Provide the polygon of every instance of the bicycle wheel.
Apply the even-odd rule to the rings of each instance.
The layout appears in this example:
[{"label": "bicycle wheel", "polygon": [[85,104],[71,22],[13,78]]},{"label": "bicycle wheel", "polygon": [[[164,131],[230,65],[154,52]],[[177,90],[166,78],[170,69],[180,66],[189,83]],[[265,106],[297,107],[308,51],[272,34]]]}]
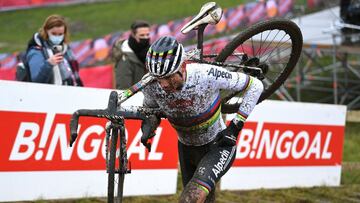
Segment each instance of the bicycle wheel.
[{"label": "bicycle wheel", "polygon": [[129,172],[128,171],[127,164],[128,163],[126,149],[126,141],[125,128],[121,126],[119,131],[120,133],[120,145],[118,161],[119,165],[119,169],[117,191],[117,202],[121,203],[122,202],[123,194],[124,183],[125,173]]},{"label": "bicycle wheel", "polygon": [[111,138],[109,159],[108,166],[108,202],[114,202],[114,191],[115,185],[117,185],[115,180],[116,168],[116,156],[118,137],[118,131],[117,129],[113,127],[111,130]]},{"label": "bicycle wheel", "polygon": [[[264,100],[274,93],[284,82],[293,70],[300,56],[302,48],[302,35],[298,26],[290,20],[282,19],[273,19],[258,23],[244,30],[231,41],[224,48],[215,59],[215,61],[227,64],[239,64],[258,67],[263,71],[262,77],[258,77],[264,83],[264,90],[259,99],[258,103]],[[222,113],[234,113],[238,111],[242,99],[235,99],[239,94],[241,92],[222,92]],[[251,71],[241,69],[237,71],[252,75]],[[246,56],[244,60],[244,55]]]}]

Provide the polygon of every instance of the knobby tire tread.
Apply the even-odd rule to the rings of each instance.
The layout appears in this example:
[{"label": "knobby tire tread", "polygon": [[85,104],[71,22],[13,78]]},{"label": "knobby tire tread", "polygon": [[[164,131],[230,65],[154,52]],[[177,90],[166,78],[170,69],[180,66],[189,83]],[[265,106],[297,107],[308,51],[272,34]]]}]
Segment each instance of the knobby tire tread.
[{"label": "knobby tire tread", "polygon": [[111,137],[110,154],[108,170],[108,202],[114,202],[114,187],[115,181],[114,183],[115,175],[115,165],[116,155],[117,145],[118,135],[117,130],[114,129],[116,128],[113,128]]},{"label": "knobby tire tread", "polygon": [[125,164],[125,160],[121,160],[124,156],[124,150],[126,153],[126,144],[123,142],[126,142],[122,139],[125,138],[125,128],[121,127],[119,131],[120,132],[120,136],[119,138],[120,142],[119,146],[120,146],[118,161],[120,165],[119,167],[121,172],[118,175],[119,178],[117,188],[117,198],[119,203],[121,203],[122,202],[123,194],[124,183],[125,173],[121,173],[127,171],[127,165]]}]

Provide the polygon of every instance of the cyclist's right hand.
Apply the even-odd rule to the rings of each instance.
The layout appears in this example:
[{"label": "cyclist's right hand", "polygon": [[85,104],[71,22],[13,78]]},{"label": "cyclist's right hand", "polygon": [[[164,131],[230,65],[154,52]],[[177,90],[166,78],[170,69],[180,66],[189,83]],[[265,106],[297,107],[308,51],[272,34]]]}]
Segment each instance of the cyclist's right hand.
[{"label": "cyclist's right hand", "polygon": [[143,120],[141,127],[143,134],[141,138],[141,143],[147,148],[150,153],[151,150],[151,143],[148,142],[148,140],[155,136],[155,131],[158,126],[160,123],[161,119],[154,115],[149,116]]}]

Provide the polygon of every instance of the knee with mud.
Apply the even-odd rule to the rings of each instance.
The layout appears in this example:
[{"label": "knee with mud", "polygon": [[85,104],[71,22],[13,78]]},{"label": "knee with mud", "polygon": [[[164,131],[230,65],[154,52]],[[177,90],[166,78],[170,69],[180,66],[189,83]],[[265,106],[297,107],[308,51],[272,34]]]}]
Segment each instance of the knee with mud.
[{"label": "knee with mud", "polygon": [[180,197],[180,198],[179,202],[184,203],[191,203],[204,202],[207,196],[211,191],[211,186],[206,183],[200,180],[196,179],[192,179],[184,188],[184,189]]}]

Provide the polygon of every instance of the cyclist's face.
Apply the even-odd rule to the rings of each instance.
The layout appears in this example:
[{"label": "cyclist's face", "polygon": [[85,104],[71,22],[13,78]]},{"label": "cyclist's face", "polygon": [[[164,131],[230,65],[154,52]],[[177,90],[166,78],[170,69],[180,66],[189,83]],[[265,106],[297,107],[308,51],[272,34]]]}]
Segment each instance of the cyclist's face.
[{"label": "cyclist's face", "polygon": [[178,72],[176,73],[164,78],[161,78],[157,79],[161,87],[164,91],[169,93],[174,92],[180,90],[181,90],[182,87],[184,82],[183,77]]}]

